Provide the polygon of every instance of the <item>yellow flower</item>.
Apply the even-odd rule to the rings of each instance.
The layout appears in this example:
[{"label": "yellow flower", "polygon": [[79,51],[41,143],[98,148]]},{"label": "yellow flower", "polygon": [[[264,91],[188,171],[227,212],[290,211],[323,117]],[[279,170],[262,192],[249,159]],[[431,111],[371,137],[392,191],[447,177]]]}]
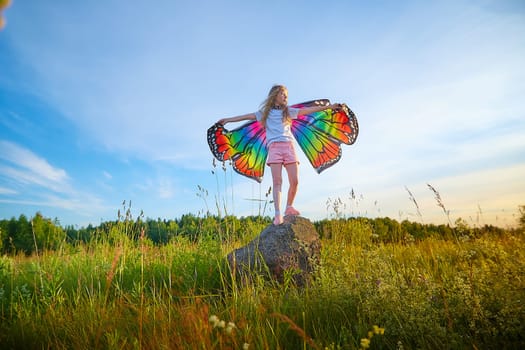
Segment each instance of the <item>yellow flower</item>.
[{"label": "yellow flower", "polygon": [[374,334],[378,334],[383,335],[385,330],[385,329],[376,325],[374,325],[373,328],[373,332]]},{"label": "yellow flower", "polygon": [[366,349],[368,349],[370,346],[370,339],[366,338],[362,338],[360,343],[361,347],[361,348]]}]

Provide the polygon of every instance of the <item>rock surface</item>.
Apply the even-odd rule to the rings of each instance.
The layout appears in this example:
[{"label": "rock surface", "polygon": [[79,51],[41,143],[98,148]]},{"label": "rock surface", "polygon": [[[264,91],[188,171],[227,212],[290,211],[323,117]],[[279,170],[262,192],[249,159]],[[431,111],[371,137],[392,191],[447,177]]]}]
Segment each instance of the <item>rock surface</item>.
[{"label": "rock surface", "polygon": [[294,282],[299,286],[305,285],[319,262],[321,244],[318,233],[313,225],[308,219],[298,216],[285,216],[283,225],[269,225],[254,239],[245,246],[235,250],[228,255],[228,261],[233,271],[243,279],[250,278],[252,273],[268,273],[282,284],[288,270]]}]

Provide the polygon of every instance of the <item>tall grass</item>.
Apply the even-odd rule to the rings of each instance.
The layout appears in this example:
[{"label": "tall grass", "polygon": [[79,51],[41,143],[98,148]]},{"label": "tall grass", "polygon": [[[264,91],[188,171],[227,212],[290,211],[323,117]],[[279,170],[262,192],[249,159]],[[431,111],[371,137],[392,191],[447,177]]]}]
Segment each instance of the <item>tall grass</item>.
[{"label": "tall grass", "polygon": [[[241,245],[247,239],[220,240],[206,234],[197,240],[176,236],[167,245],[155,246],[145,236],[139,224],[128,217],[115,224],[106,238],[75,247],[64,245],[57,251],[42,251],[32,256],[0,257],[0,348],[104,349],[267,349],[450,348],[517,348],[524,343],[525,308],[523,304],[525,260],[524,236],[516,233],[470,239],[459,244],[454,240],[430,238],[414,242],[378,243],[374,241],[374,228],[365,221],[338,219],[329,220],[322,229],[332,231],[322,240],[321,263],[311,284],[304,288],[296,288],[288,278],[282,284],[257,276],[243,285],[235,283],[224,257],[235,246]],[[261,230],[255,226],[245,236],[254,236]]]}]

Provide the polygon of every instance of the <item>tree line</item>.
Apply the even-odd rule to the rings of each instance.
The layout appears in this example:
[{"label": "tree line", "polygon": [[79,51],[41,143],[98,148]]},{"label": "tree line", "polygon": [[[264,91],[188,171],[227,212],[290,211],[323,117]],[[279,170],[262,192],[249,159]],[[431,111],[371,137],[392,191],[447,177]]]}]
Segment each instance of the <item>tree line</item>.
[{"label": "tree line", "polygon": [[[270,217],[253,216],[243,217],[228,216],[222,217],[210,215],[200,216],[186,214],[176,219],[143,219],[142,214],[137,218],[132,218],[128,211],[125,216],[119,214],[117,220],[103,222],[99,225],[78,228],[71,225],[63,227],[58,220],[46,218],[38,211],[31,219],[22,214],[17,218],[0,220],[0,254],[14,254],[23,253],[28,255],[45,250],[56,250],[65,244],[73,245],[101,242],[113,243],[123,236],[132,241],[146,239],[157,245],[166,244],[176,237],[184,237],[196,241],[204,237],[222,240],[233,240],[260,233],[271,221]],[[393,243],[418,241],[431,237],[448,240],[475,238],[485,234],[500,235],[507,233],[523,233],[525,229],[525,206],[519,206],[518,228],[506,229],[490,225],[471,227],[463,220],[459,219],[452,225],[425,224],[406,220],[399,222],[388,217],[378,218],[357,217],[326,219],[313,223],[322,238],[331,239],[336,234],[350,236],[355,232],[369,232],[368,239],[373,242]]]},{"label": "tree line", "polygon": [[73,245],[101,242],[113,243],[124,237],[133,241],[141,239],[147,239],[157,245],[167,244],[175,237],[185,237],[195,241],[204,237],[209,237],[223,240],[235,239],[255,231],[259,232],[271,222],[271,218],[255,216],[238,218],[234,216],[221,217],[209,215],[203,217],[192,214],[186,214],[176,219],[143,219],[142,215],[135,219],[130,216],[128,211],[124,217],[119,214],[118,220],[103,222],[96,226],[91,224],[85,227],[78,228],[72,225],[61,226],[59,220],[46,218],[38,211],[31,219],[22,213],[18,218],[4,219],[0,220],[0,254],[11,254],[24,253],[28,255],[45,250],[55,250],[66,244]]}]

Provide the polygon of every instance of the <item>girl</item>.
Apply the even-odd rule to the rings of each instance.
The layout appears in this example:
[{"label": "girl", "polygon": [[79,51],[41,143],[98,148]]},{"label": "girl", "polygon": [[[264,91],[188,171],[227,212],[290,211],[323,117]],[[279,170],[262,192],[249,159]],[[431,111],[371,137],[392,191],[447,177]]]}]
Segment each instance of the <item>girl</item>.
[{"label": "girl", "polygon": [[287,106],[288,92],[285,86],[281,85],[274,85],[271,89],[265,101],[263,102],[259,111],[234,117],[220,119],[217,123],[223,124],[247,120],[258,120],[265,126],[266,132],[266,143],[268,150],[267,164],[271,169],[273,184],[273,196],[275,212],[274,224],[278,225],[283,223],[283,218],[280,206],[281,198],[282,176],[282,167],[284,166],[288,175],[289,187],[285,215],[301,215],[293,206],[293,203],[297,192],[298,180],[298,161],[293,143],[293,136],[290,128],[291,120],[303,115],[309,114],[327,109],[336,109],[340,108],[340,104],[333,104],[326,106],[318,106],[302,108],[292,108]]}]

